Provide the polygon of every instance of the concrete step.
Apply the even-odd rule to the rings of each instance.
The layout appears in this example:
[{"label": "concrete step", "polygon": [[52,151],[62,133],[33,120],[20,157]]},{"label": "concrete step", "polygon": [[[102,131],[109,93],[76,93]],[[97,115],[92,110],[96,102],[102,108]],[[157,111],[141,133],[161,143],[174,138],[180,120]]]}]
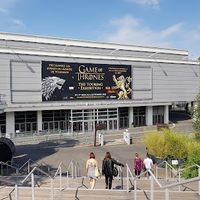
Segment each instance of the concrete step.
[{"label": "concrete step", "polygon": [[[73,199],[79,200],[77,199],[84,200],[112,200],[133,200],[134,198],[134,191],[128,192],[119,190],[115,190],[95,189],[94,190],[79,188],[78,192],[74,189],[68,189],[60,191],[58,190],[54,190],[53,199],[56,200],[75,200]],[[200,198],[200,197],[197,193],[185,191],[186,192],[178,192],[172,191],[174,192],[169,192],[169,199],[174,200],[199,200]],[[35,188],[35,200],[51,200],[51,190],[49,189],[39,188]],[[19,199],[20,200],[30,200],[32,197],[31,188],[20,187],[18,191]],[[145,200],[150,199],[151,195],[150,191],[149,190],[147,191],[137,190],[137,194],[136,196],[138,200]],[[5,192],[9,192],[13,189],[11,188],[4,188],[4,192],[1,188],[0,191],[0,199],[15,199],[15,195],[14,191],[11,195],[11,198],[5,195]],[[154,200],[165,200],[165,192],[163,191],[157,191],[153,192]]]},{"label": "concrete step", "polygon": [[[53,182],[54,189],[55,188],[60,188],[60,182],[61,184],[61,188],[76,188],[82,185],[82,184],[88,188],[90,187],[89,184],[89,180],[86,176],[83,180],[83,178],[79,178],[75,179],[63,177],[61,179],[61,183],[59,177],[56,177]],[[149,190],[151,186],[151,181],[150,179],[142,178],[137,180],[137,188],[141,189],[142,190]],[[179,187],[182,192],[183,190],[190,191],[197,191],[198,189],[198,184],[197,182],[195,183],[190,183]],[[38,186],[41,187],[51,187],[51,180],[46,178],[47,179],[38,179],[38,181],[36,182]],[[122,180],[117,178],[116,177],[113,181],[112,189],[122,189]],[[105,187],[105,178],[103,177],[99,179],[98,179],[96,183],[95,189],[104,189]],[[168,180],[160,179],[159,181],[161,185],[168,185],[174,183],[178,182],[177,181],[176,179]],[[123,189],[126,189],[127,187],[127,180],[125,177],[123,180]],[[157,190],[161,190],[157,183],[154,182],[154,189]],[[129,182],[128,181],[130,190],[132,187],[133,189],[133,181]],[[178,191],[179,189],[178,185],[177,187],[169,190],[171,190]]]},{"label": "concrete step", "polygon": [[[53,187],[56,188],[76,188],[82,185],[82,184],[86,186],[88,188],[90,187],[89,183],[89,179],[86,177],[80,177],[75,179],[71,178],[67,178],[66,176],[62,176],[60,181],[60,177],[58,175],[53,181]],[[36,187],[47,188],[51,188],[51,179],[43,176],[35,176],[34,179],[35,185]],[[141,189],[142,190],[149,190],[151,186],[151,180],[143,177],[141,179],[137,179],[137,188]],[[179,189],[183,191],[183,190],[190,191],[197,191],[198,189],[198,184],[197,182],[195,183],[191,183],[178,187],[178,186],[170,190],[178,191]],[[21,180],[23,180],[24,176],[22,177],[10,176],[8,177],[1,177],[2,180],[9,182],[18,182]],[[95,188],[98,189],[104,189],[105,187],[105,180],[104,176],[97,180]],[[122,180],[117,178],[114,178],[112,188],[115,189],[122,189]],[[163,186],[178,182],[177,181],[177,179],[170,179],[166,181],[165,179],[159,179],[160,184]],[[126,176],[123,180],[123,189],[127,189],[127,181]],[[30,179],[26,181],[26,183],[22,185],[24,186],[31,186],[31,179]],[[161,190],[157,183],[154,182],[154,189],[157,190]],[[133,188],[133,181],[128,181],[129,186],[128,186],[130,189]],[[4,186],[14,186],[14,184],[7,184],[3,183]]]}]

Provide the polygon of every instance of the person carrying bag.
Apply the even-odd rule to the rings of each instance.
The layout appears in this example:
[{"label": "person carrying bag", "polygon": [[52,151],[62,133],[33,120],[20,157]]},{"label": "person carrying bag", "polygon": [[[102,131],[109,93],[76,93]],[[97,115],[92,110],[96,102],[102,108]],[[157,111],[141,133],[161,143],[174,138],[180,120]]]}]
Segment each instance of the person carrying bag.
[{"label": "person carrying bag", "polygon": [[95,155],[92,151],[89,156],[89,158],[86,163],[86,168],[87,176],[89,177],[89,181],[91,189],[95,189],[94,188],[96,184],[96,180],[99,174],[96,174],[96,172],[98,169],[98,163],[96,159],[95,160]]},{"label": "person carrying bag", "polygon": [[113,188],[112,187],[112,184],[113,176],[117,175],[115,174],[116,172],[114,171],[116,167],[114,167],[115,164],[123,167],[125,166],[123,164],[118,162],[112,158],[110,152],[106,152],[105,158],[104,159],[102,163],[102,175],[105,175],[105,181],[106,187],[104,188],[109,189]]},{"label": "person carrying bag", "polygon": [[95,172],[95,177],[97,178],[101,177],[100,171],[98,167],[96,165]]}]

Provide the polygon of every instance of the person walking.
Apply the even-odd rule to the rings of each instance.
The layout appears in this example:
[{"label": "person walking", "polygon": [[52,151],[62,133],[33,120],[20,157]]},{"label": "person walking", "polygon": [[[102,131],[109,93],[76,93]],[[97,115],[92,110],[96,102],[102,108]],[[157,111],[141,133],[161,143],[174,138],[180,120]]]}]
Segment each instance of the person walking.
[{"label": "person walking", "polygon": [[96,184],[97,177],[96,176],[95,171],[98,170],[98,163],[96,159],[95,160],[95,155],[92,151],[89,155],[89,158],[86,163],[86,169],[87,175],[89,178],[90,188],[93,189],[94,189],[94,188]]},{"label": "person walking", "polygon": [[138,153],[135,153],[134,164],[134,166],[135,176],[139,176],[140,175],[143,168],[143,161],[140,157]]},{"label": "person walking", "polygon": [[112,158],[110,152],[106,152],[104,159],[102,163],[102,175],[105,175],[105,181],[106,187],[104,188],[109,189],[113,188],[112,187],[112,183],[114,172],[114,164],[124,167],[124,165],[123,164],[118,162]]},{"label": "person walking", "polygon": [[[153,162],[148,153],[147,152],[146,157],[143,162],[144,166],[144,171],[152,170],[153,166]],[[151,174],[148,172],[148,173],[149,178]],[[145,175],[146,177],[146,172]]]}]

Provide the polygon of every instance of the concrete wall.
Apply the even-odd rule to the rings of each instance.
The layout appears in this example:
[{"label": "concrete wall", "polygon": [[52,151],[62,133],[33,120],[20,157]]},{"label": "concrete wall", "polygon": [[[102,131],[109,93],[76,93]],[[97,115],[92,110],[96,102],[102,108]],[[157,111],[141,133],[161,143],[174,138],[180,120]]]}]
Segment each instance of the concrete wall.
[{"label": "concrete wall", "polygon": [[[142,102],[157,103],[179,101],[193,101],[199,90],[199,78],[200,74],[198,65],[180,64],[149,63],[122,61],[119,63],[132,65],[132,74],[133,80],[132,84],[133,92],[132,100],[134,106],[134,102]],[[89,63],[114,64],[120,64],[116,61],[97,60],[62,58],[50,57],[28,56],[8,55],[0,54],[0,94],[6,94],[7,103],[34,103],[42,101],[41,88],[41,60],[53,61]]]}]

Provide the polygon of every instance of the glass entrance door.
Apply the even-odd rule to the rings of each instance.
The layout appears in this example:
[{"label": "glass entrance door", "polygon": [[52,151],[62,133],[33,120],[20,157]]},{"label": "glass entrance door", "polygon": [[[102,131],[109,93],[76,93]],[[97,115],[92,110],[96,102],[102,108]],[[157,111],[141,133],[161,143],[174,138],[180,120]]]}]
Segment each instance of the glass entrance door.
[{"label": "glass entrance door", "polygon": [[117,120],[109,120],[109,130],[117,130]]},{"label": "glass entrance door", "polygon": [[5,136],[6,130],[6,125],[0,125],[0,137]]},{"label": "glass entrance door", "polygon": [[145,107],[134,107],[133,118],[135,128],[136,127],[141,126],[145,126],[146,124],[146,114]]},{"label": "glass entrance door", "polygon": [[73,132],[81,132],[82,130],[82,123],[84,122],[73,122]]},{"label": "glass entrance door", "polygon": [[93,132],[94,130],[94,124],[93,126],[94,122],[92,121],[88,121],[90,122],[84,122],[84,132]]}]

